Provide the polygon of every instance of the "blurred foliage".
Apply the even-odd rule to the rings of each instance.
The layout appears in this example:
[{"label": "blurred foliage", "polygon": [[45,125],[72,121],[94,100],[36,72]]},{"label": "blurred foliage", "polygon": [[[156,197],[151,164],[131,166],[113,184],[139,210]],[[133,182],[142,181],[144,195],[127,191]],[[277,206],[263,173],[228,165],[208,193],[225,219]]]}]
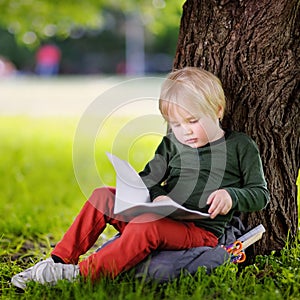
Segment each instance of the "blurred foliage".
[{"label": "blurred foliage", "polygon": [[62,1],[52,0],[26,0],[22,1],[16,0],[0,0],[0,8],[1,14],[0,25],[14,35],[20,43],[24,43],[32,47],[38,46],[41,40],[56,36],[67,38],[71,36],[80,28],[101,30],[105,25],[103,12],[109,9],[118,10],[129,16],[133,13],[139,14],[145,26],[156,34],[164,33],[167,28],[179,26],[179,21],[182,10],[183,0],[175,0],[171,1],[159,0],[138,0],[118,1],[114,0],[110,1],[92,0],[83,1],[79,0],[66,0]]},{"label": "blurred foliage", "polygon": [[0,0],[0,9],[2,14],[1,19],[1,25],[7,28],[9,32],[15,34],[18,40],[27,44],[38,44],[39,38],[50,36],[54,34],[66,37],[68,37],[73,26],[77,24],[83,26],[93,27],[100,26],[101,22],[101,15],[99,14],[100,2],[96,5],[96,1],[87,1],[83,2],[78,0],[51,1],[39,0],[41,1],[31,0],[20,1],[18,0]]},{"label": "blurred foliage", "polygon": [[23,44],[18,45],[13,35],[8,32],[7,30],[3,29],[0,28],[0,56],[3,56],[9,59],[19,70],[22,69],[25,73],[27,69],[29,71],[34,64],[34,49],[29,48],[27,47]]},{"label": "blurred foliage", "polygon": [[162,0],[133,0],[124,2],[114,0],[107,2],[95,0],[82,1],[76,0],[55,1],[47,0],[0,0],[0,55],[10,60],[16,67],[19,73],[34,73],[35,63],[35,52],[42,43],[54,43],[61,48],[63,54],[60,69],[60,74],[79,74],[122,73],[122,66],[126,60],[125,53],[126,42],[125,37],[125,21],[133,15],[139,16],[140,22],[144,28],[145,38],[146,73],[168,72],[172,64],[172,58],[175,53],[182,9],[183,0],[166,1]]}]

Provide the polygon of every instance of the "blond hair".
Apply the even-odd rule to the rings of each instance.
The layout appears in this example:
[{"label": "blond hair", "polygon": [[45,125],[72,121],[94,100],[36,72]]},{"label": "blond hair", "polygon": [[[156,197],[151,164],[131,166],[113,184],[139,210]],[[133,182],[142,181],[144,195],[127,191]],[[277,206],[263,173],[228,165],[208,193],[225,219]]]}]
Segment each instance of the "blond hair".
[{"label": "blond hair", "polygon": [[185,68],[174,71],[170,73],[162,85],[159,102],[159,108],[162,115],[167,121],[174,115],[174,111],[176,106],[184,109],[195,117],[199,118],[204,115],[208,115],[212,118],[223,118],[225,107],[225,97],[221,82],[215,75],[205,70],[194,67],[185,67]]}]

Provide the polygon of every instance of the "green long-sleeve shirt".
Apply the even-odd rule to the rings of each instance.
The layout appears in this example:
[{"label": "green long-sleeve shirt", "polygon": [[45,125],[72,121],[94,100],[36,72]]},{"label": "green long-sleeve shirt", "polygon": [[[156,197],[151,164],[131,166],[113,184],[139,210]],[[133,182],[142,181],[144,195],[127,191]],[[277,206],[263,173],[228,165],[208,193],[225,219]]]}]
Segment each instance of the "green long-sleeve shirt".
[{"label": "green long-sleeve shirt", "polygon": [[204,212],[207,212],[209,207],[206,204],[208,196],[214,191],[220,189],[226,189],[232,198],[232,210],[226,215],[219,215],[213,219],[203,219],[195,221],[196,225],[204,228],[212,232],[218,237],[224,232],[224,228],[227,222],[230,221],[235,211],[245,212],[256,211],[265,207],[269,200],[269,194],[263,172],[262,164],[257,146],[248,136],[242,133],[227,131],[224,137],[214,142],[195,149],[180,143],[172,133],[163,138],[155,153],[154,158],[146,165],[144,170],[139,174],[148,188],[152,200],[160,195],[167,195],[175,201],[187,208]]}]

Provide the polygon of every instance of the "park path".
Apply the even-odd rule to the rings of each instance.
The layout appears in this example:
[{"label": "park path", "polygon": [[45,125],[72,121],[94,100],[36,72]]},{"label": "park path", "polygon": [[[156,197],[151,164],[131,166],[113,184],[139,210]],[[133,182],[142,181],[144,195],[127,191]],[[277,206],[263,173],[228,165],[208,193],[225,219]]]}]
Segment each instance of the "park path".
[{"label": "park path", "polygon": [[[0,78],[0,116],[24,115],[40,117],[49,116],[79,116],[83,113],[90,103],[96,99],[100,95],[110,89],[129,79],[122,77],[83,76],[72,76],[66,77],[60,76],[53,78],[42,78],[34,76],[16,76],[18,77]],[[154,86],[155,82],[150,83],[149,89],[158,89]],[[146,87],[140,86],[141,90]],[[130,107],[131,112],[134,107]]]}]

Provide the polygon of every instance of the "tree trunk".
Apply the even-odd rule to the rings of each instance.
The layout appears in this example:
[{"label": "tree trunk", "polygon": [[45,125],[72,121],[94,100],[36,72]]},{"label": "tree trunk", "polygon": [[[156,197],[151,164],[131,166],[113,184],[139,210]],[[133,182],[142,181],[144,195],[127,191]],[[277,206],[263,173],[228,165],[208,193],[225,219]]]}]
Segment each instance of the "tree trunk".
[{"label": "tree trunk", "polygon": [[261,223],[266,227],[267,231],[262,240],[255,245],[254,253],[266,254],[273,250],[280,250],[285,244],[288,234],[295,236],[298,228],[298,217],[296,187],[296,180],[299,167],[299,131],[300,127],[299,100],[299,0],[234,0],[230,1],[212,0],[187,0],[184,5],[174,65],[177,69],[186,66],[198,66],[210,71],[219,77],[223,84],[227,100],[226,114],[223,123],[224,127],[245,132],[255,140],[260,149],[266,177],[271,195],[271,201],[267,208],[262,211],[243,215],[243,220],[248,226],[253,227]]}]

